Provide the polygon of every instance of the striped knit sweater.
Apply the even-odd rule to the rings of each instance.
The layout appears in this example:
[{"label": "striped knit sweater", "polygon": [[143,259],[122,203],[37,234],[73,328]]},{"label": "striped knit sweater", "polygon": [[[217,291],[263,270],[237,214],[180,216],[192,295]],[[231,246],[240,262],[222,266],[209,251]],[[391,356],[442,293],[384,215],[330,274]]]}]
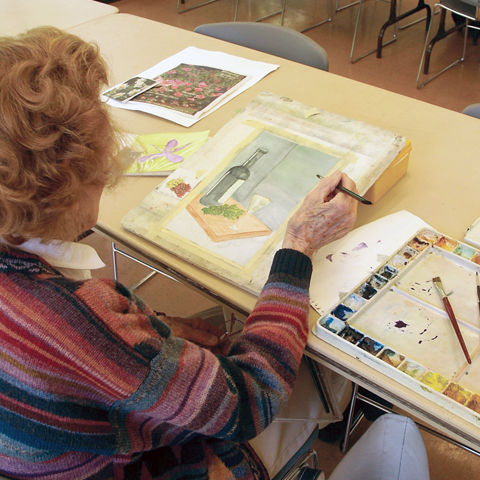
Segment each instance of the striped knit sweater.
[{"label": "striped knit sweater", "polygon": [[91,480],[114,479],[261,479],[269,477],[247,443],[267,426],[291,391],[307,337],[308,288],[311,272],[310,259],[292,249],[277,252],[268,280],[244,329],[226,356],[217,356],[205,349],[170,334],[169,328],[145,305],[122,285],[109,280],[94,279],[80,282],[67,279],[37,256],[11,249],[0,254],[0,474],[17,479]]}]

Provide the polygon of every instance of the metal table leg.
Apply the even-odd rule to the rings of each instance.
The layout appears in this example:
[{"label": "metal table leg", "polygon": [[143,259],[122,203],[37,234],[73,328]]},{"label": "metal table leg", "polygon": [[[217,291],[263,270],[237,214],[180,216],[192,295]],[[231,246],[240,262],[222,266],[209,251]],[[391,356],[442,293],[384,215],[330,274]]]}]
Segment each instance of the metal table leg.
[{"label": "metal table leg", "polygon": [[430,25],[431,19],[431,7],[427,4],[425,4],[424,0],[419,0],[416,7],[398,16],[396,12],[397,6],[397,0],[391,0],[389,18],[382,26],[379,33],[377,43],[377,52],[376,54],[377,58],[381,58],[383,45],[383,39],[385,31],[388,27],[395,24],[401,20],[407,17],[424,9],[426,10],[426,30],[428,31]]}]

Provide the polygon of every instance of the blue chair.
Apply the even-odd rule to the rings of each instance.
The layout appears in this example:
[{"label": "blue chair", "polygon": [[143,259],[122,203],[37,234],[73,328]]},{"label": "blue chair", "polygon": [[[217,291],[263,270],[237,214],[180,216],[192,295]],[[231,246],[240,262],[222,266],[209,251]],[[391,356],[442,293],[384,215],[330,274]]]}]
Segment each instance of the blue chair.
[{"label": "blue chair", "polygon": [[289,28],[277,25],[252,22],[224,22],[204,24],[194,28],[195,32],[274,55],[300,63],[328,71],[328,55],[322,47],[305,35]]},{"label": "blue chair", "polygon": [[480,119],[480,103],[475,103],[477,104],[472,104],[466,107],[462,112],[463,113],[470,116],[475,117]]}]

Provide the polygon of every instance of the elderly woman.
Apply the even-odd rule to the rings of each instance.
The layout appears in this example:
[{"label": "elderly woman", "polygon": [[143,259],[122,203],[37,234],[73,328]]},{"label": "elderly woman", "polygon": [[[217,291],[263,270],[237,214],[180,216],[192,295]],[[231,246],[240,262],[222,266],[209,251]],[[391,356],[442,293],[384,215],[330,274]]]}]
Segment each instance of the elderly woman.
[{"label": "elderly woman", "polygon": [[243,330],[224,355],[214,354],[211,347],[218,347],[220,333],[197,319],[179,324],[157,315],[123,286],[110,280],[90,279],[88,271],[100,261],[90,247],[72,241],[95,224],[103,187],[114,184],[122,170],[116,158],[116,134],[99,94],[107,79],[105,65],[96,47],[53,28],[39,28],[15,38],[0,38],[0,365],[0,473],[12,478],[77,479],[269,478],[267,472],[248,442],[266,428],[291,393],[307,338],[308,288],[312,269],[311,258],[316,249],[351,229],[356,215],[356,201],[335,189],[339,183],[354,189],[352,180],[338,172],[321,182],[289,222],[282,249],[277,252],[267,282]]}]

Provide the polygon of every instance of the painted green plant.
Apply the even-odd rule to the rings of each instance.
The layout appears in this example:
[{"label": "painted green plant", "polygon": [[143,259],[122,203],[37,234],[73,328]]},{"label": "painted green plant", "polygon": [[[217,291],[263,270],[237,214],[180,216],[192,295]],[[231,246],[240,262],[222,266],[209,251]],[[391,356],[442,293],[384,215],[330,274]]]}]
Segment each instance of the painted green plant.
[{"label": "painted green plant", "polygon": [[231,220],[236,220],[245,213],[245,210],[240,209],[237,205],[229,205],[225,204],[223,205],[215,205],[207,207],[202,208],[202,212],[207,215],[220,215],[225,217]]}]

